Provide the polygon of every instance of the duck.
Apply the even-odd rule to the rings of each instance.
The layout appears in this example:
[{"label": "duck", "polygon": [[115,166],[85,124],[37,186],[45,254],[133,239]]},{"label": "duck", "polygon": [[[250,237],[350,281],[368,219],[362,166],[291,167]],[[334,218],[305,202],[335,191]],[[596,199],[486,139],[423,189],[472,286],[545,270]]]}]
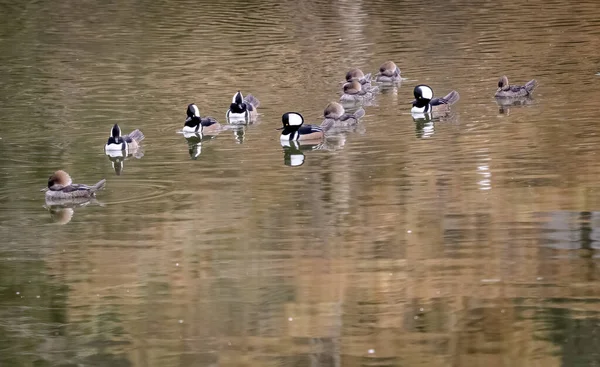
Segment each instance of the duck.
[{"label": "duck", "polygon": [[357,81],[362,85],[370,85],[371,81],[371,73],[369,73],[365,75],[361,69],[357,68],[353,68],[346,73],[346,82]]},{"label": "duck", "polygon": [[250,123],[255,122],[258,116],[257,108],[260,106],[260,102],[257,98],[250,94],[248,94],[245,98],[240,91],[238,90],[232,98],[232,102],[226,114],[226,120],[233,124],[240,123]]},{"label": "duck", "polygon": [[57,170],[48,179],[47,188],[40,190],[45,192],[46,201],[51,200],[75,200],[83,198],[95,198],[96,192],[104,188],[106,182],[105,178],[90,186],[83,184],[73,184],[70,175],[63,170]]},{"label": "duck", "polygon": [[121,130],[118,124],[114,124],[111,130],[110,136],[105,146],[105,150],[106,154],[112,156],[116,154],[121,156],[123,151],[127,153],[124,155],[126,155],[137,150],[140,146],[140,142],[145,138],[144,134],[138,129],[134,130],[129,134],[122,136],[121,134]]},{"label": "duck", "polygon": [[504,75],[498,80],[498,88],[495,94],[495,98],[515,98],[530,97],[538,84],[536,80],[532,79],[523,86],[517,85],[509,85],[508,77]]},{"label": "duck", "polygon": [[396,83],[401,81],[402,79],[400,75],[401,71],[393,61],[386,61],[380,66],[379,71],[376,75],[376,81],[383,83]]},{"label": "duck", "polygon": [[325,120],[320,126],[312,125],[304,125],[304,118],[299,112],[287,112],[282,115],[282,121],[283,127],[277,130],[282,130],[280,137],[280,141],[311,141],[322,140],[325,136],[326,131],[330,129],[333,125],[333,120]]},{"label": "duck", "polygon": [[370,87],[366,85],[363,87],[358,81],[354,80],[355,81],[348,82],[343,85],[343,93],[341,97],[340,96],[340,101],[345,102],[358,102],[373,99],[374,95],[380,89],[377,87]]},{"label": "duck", "polygon": [[458,92],[453,90],[444,97],[442,98],[433,98],[433,91],[431,87],[424,84],[416,85],[413,92],[416,99],[412,103],[411,113],[418,114],[442,112],[446,112],[450,111],[450,106],[456,103],[460,97]]},{"label": "duck", "polygon": [[184,126],[182,130],[184,134],[189,133],[195,134],[196,133],[209,133],[219,131],[221,127],[220,123],[214,118],[209,116],[205,117],[201,117],[199,109],[196,104],[193,103],[188,105],[186,113],[187,113],[187,117],[184,123]]},{"label": "duck", "polygon": [[336,102],[331,102],[325,107],[323,115],[325,120],[321,124],[328,124],[328,120],[332,120],[333,124],[338,127],[351,126],[356,124],[360,118],[364,117],[366,111],[361,107],[355,112],[351,114],[347,113],[342,105]]}]

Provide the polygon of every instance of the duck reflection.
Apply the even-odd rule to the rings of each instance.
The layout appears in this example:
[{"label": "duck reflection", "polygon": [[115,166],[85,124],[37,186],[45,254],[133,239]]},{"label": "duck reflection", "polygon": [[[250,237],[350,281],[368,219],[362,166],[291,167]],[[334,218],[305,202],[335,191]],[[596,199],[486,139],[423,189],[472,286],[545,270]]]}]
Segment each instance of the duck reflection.
[{"label": "duck reflection", "polygon": [[105,154],[111,162],[111,164],[114,170],[116,175],[121,175],[123,171],[124,167],[124,161],[132,157],[137,159],[141,159],[144,155],[143,150],[139,147],[133,150],[114,151],[105,151]]},{"label": "duck reflection", "polygon": [[518,107],[523,106],[530,105],[534,103],[534,99],[531,97],[514,97],[512,98],[506,97],[502,98],[495,98],[497,104],[499,108],[499,114],[509,115],[511,111],[511,107]]},{"label": "duck reflection", "polygon": [[189,154],[192,160],[196,160],[200,155],[202,151],[202,143],[209,141],[215,138],[218,133],[214,134],[203,134],[198,132],[196,133],[183,133],[184,137],[187,141]]},{"label": "duck reflection", "polygon": [[427,138],[431,137],[434,133],[434,121],[432,113],[419,113],[417,114],[412,114],[413,120],[415,123],[416,134],[417,138]]},{"label": "duck reflection", "polygon": [[50,214],[52,221],[57,224],[62,225],[69,223],[73,216],[76,208],[92,205],[103,205],[94,198],[89,198],[77,197],[79,198],[59,199],[50,199],[46,198],[44,208],[47,209]]},{"label": "duck reflection", "polygon": [[307,151],[318,150],[324,144],[320,143],[301,143],[297,141],[280,141],[284,154],[284,164],[288,166],[295,167],[303,165],[305,161],[305,156],[304,152]]}]

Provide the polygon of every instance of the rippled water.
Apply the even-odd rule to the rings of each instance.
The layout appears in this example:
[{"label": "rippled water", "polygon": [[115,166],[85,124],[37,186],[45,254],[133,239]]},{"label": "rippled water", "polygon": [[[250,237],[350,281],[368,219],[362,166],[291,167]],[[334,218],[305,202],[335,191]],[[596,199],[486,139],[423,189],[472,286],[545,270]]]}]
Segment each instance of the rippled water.
[{"label": "rippled water", "polygon": [[[598,260],[600,217],[598,113],[600,106],[600,9],[595,1],[452,2],[341,1],[226,2],[0,2],[0,310],[0,366],[16,366],[354,366],[541,365],[590,366],[598,363],[600,292]],[[319,123],[326,103],[339,98],[342,77],[351,66],[373,73],[388,58],[401,67],[404,83],[377,96],[358,128],[337,134],[320,146],[280,146],[277,130],[282,112],[300,110],[309,123]],[[203,113],[223,121],[231,99],[237,89],[261,99],[259,123],[188,141],[179,133],[188,103],[196,102]],[[76,182],[91,184],[104,177],[108,184],[95,201],[76,208],[47,208],[40,190],[56,168],[70,172]],[[429,83],[440,96],[455,88],[462,95],[451,116],[438,122],[414,121],[409,113],[414,84]],[[127,132],[139,127],[146,136],[140,156],[111,161],[101,149],[115,121]],[[532,102],[523,106],[499,106],[493,97],[498,78],[504,73],[517,85],[536,77],[540,85]]]}]

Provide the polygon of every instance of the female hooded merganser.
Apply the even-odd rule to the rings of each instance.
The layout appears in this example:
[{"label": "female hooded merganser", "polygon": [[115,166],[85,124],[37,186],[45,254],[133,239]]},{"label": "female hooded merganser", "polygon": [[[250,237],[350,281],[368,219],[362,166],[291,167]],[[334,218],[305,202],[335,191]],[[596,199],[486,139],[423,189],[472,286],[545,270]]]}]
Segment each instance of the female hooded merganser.
[{"label": "female hooded merganser", "polygon": [[236,123],[248,123],[255,122],[258,116],[257,108],[258,108],[260,104],[259,100],[250,94],[244,98],[241,92],[239,90],[232,99],[232,102],[226,114],[226,117],[229,123],[235,124]]},{"label": "female hooded merganser", "polygon": [[325,119],[322,124],[328,125],[330,119],[334,126],[341,127],[355,125],[360,118],[364,117],[365,111],[362,107],[352,114],[346,113],[344,107],[340,104],[336,102],[330,102],[326,107],[323,114]]},{"label": "female hooded merganser", "polygon": [[376,77],[376,82],[389,83],[393,83],[400,82],[402,79],[400,75],[401,71],[393,61],[385,61],[380,67]]},{"label": "female hooded merganser", "polygon": [[73,184],[70,175],[62,170],[58,170],[51,175],[48,180],[48,187],[41,190],[41,191],[45,191],[46,200],[65,200],[83,198],[90,198],[95,197],[95,193],[105,186],[106,180],[104,179],[101,180],[93,186],[89,186],[84,184]]},{"label": "female hooded merganser", "polygon": [[346,82],[357,81],[362,85],[366,85],[366,84],[370,85],[371,79],[371,73],[369,73],[365,75],[361,70],[357,68],[353,68],[346,73]]},{"label": "female hooded merganser", "polygon": [[137,129],[133,131],[127,135],[121,136],[121,130],[117,123],[111,128],[111,135],[108,140],[105,146],[105,151],[108,154],[125,151],[127,156],[129,152],[136,151],[138,148],[141,141],[145,138],[143,133]]},{"label": "female hooded merganser", "polygon": [[198,107],[193,103],[188,105],[187,110],[187,117],[185,121],[184,126],[182,130],[185,133],[208,133],[220,130],[221,126],[214,118],[209,116],[202,118]]},{"label": "female hooded merganser", "polygon": [[345,83],[343,87],[343,93],[341,97],[340,96],[340,101],[345,102],[358,102],[368,100],[373,98],[375,93],[380,89],[377,87],[370,87],[366,85],[363,87],[357,80]]},{"label": "female hooded merganser", "polygon": [[280,141],[311,141],[322,140],[325,136],[325,132],[333,126],[333,119],[325,120],[320,126],[312,125],[304,125],[304,120],[302,114],[295,112],[287,112],[282,115],[282,121],[283,127],[277,130],[283,130],[280,137]]},{"label": "female hooded merganser", "polygon": [[413,94],[414,92],[415,99],[412,103],[413,106],[411,110],[413,114],[417,114],[441,112],[447,112],[450,110],[450,106],[456,103],[460,97],[457,91],[452,91],[443,98],[433,98],[433,90],[427,85],[422,84],[415,86]]},{"label": "female hooded merganser", "polygon": [[504,74],[499,80],[498,84],[498,88],[495,94],[495,98],[512,98],[529,97],[533,92],[537,86],[537,81],[534,79],[527,82],[524,86],[514,85],[510,85],[507,77]]}]

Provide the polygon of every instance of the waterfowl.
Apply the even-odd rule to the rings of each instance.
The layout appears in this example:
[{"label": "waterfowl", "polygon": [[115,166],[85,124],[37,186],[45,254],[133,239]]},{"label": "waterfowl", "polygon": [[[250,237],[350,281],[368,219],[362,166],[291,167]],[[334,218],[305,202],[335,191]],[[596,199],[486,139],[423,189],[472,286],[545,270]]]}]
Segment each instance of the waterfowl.
[{"label": "waterfowl", "polygon": [[366,84],[364,88],[363,87],[357,80],[345,83],[343,87],[343,93],[341,97],[340,96],[340,101],[345,102],[358,102],[373,99],[374,95],[379,89],[378,87],[368,87]]},{"label": "waterfowl", "polygon": [[58,170],[51,175],[48,180],[47,188],[42,189],[41,191],[45,191],[46,200],[65,200],[83,198],[90,198],[95,197],[96,192],[105,187],[106,180],[103,179],[91,186],[83,184],[73,184],[69,174],[62,170]]},{"label": "waterfowl", "polygon": [[111,130],[111,134],[105,146],[105,153],[110,154],[117,153],[125,151],[127,156],[131,152],[136,151],[139,147],[140,142],[145,138],[144,134],[138,129],[137,129],[126,135],[121,136],[121,130],[118,124],[115,124]]},{"label": "waterfowl", "polygon": [[325,120],[320,126],[312,125],[304,125],[304,118],[300,113],[294,112],[287,112],[282,115],[282,121],[283,127],[277,130],[283,130],[280,136],[280,141],[311,141],[322,140],[325,136],[325,132],[333,126],[333,120]]},{"label": "waterfowl", "polygon": [[199,109],[196,104],[193,103],[188,105],[186,113],[187,115],[182,131],[185,133],[209,133],[221,130],[221,125],[212,117],[201,117]]},{"label": "waterfowl", "polygon": [[393,61],[386,61],[380,66],[379,71],[376,75],[376,81],[384,83],[393,83],[400,82],[402,79],[400,75],[401,71]]},{"label": "waterfowl", "polygon": [[226,117],[229,123],[235,124],[236,123],[248,123],[255,122],[258,116],[257,108],[259,107],[260,101],[252,95],[250,94],[245,97],[244,98],[240,90],[232,97],[232,102],[226,114]]},{"label": "waterfowl", "polygon": [[509,85],[508,77],[504,75],[498,80],[498,88],[495,94],[495,98],[514,98],[527,97],[531,96],[533,92],[538,85],[535,79],[528,81],[524,86],[516,85]]},{"label": "waterfowl", "polygon": [[371,73],[369,73],[365,75],[362,70],[357,68],[353,68],[346,73],[346,82],[357,81],[362,85],[366,84],[370,85],[371,79]]},{"label": "waterfowl", "polygon": [[336,102],[331,102],[325,107],[323,115],[325,119],[322,124],[328,124],[328,120],[331,120],[334,125],[339,127],[355,125],[360,118],[364,117],[366,111],[361,107],[355,112],[351,114],[347,113],[342,105]]},{"label": "waterfowl", "polygon": [[452,91],[442,98],[433,98],[433,89],[427,85],[422,84],[415,86],[414,91],[413,91],[415,99],[412,103],[411,113],[417,114],[443,112],[447,112],[450,110],[450,106],[456,103],[460,97],[457,91]]}]

